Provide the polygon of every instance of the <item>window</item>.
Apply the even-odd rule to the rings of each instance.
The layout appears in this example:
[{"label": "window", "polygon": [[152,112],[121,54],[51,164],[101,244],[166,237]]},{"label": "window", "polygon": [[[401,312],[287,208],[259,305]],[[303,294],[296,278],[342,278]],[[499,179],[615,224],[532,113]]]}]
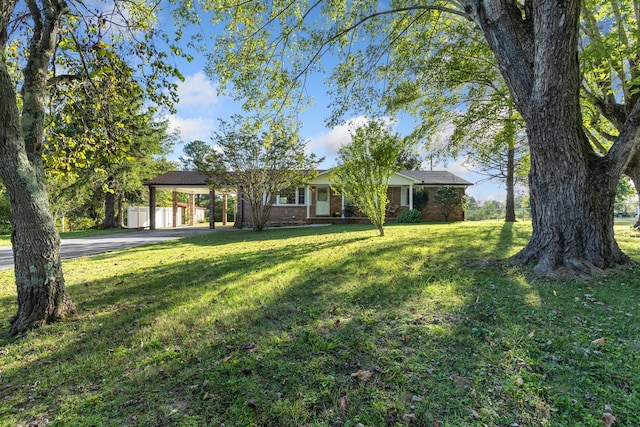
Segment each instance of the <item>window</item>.
[{"label": "window", "polygon": [[317,201],[320,202],[326,202],[328,201],[328,197],[329,191],[328,187],[318,187],[317,190]]},{"label": "window", "polygon": [[298,187],[296,188],[289,188],[281,192],[276,198],[275,205],[305,205],[305,187]]}]

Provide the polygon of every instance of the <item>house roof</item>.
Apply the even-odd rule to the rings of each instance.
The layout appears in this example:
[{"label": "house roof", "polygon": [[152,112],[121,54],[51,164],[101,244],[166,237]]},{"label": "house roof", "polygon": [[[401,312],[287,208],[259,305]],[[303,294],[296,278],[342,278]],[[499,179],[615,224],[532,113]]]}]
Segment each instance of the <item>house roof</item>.
[{"label": "house roof", "polygon": [[[187,193],[207,193],[209,188],[206,175],[197,171],[169,171],[145,182],[145,185],[155,187],[161,189],[170,189],[176,191]],[[412,182],[419,185],[441,185],[468,186],[474,184],[446,171],[427,171],[405,170],[398,173],[395,175],[409,182],[401,184],[406,185]],[[326,174],[329,170],[319,170],[319,176]]]},{"label": "house roof", "polygon": [[469,186],[474,184],[446,171],[427,171],[405,170],[398,173],[418,180],[421,184],[428,185],[458,185]]}]

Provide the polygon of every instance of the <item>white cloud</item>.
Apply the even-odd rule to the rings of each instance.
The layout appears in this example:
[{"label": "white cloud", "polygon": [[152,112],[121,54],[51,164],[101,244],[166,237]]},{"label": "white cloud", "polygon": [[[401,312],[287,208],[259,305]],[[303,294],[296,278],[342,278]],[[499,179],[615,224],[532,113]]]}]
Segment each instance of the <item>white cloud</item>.
[{"label": "white cloud", "polygon": [[215,85],[206,77],[202,71],[200,71],[195,74],[190,76],[186,76],[184,82],[179,82],[177,91],[179,96],[179,104],[178,108],[185,107],[199,107],[197,108],[209,107],[217,103],[218,101],[217,91]]},{"label": "white cloud", "polygon": [[201,117],[189,118],[183,118],[176,115],[168,117],[170,130],[178,130],[182,141],[187,143],[195,140],[199,140],[209,142],[212,134],[216,127],[213,119]]},{"label": "white cloud", "polygon": [[308,146],[308,151],[322,157],[325,156],[325,161],[319,166],[322,168],[329,168],[336,164],[336,157],[339,150],[342,146],[348,144],[351,140],[351,129],[365,123],[369,120],[364,115],[356,118],[352,119],[341,125],[336,126],[327,132],[311,137]]}]

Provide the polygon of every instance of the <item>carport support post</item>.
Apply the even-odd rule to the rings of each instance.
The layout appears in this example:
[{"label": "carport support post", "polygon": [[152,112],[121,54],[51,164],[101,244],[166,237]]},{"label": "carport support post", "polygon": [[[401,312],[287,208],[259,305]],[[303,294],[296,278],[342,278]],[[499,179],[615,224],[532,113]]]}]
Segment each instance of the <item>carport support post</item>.
[{"label": "carport support post", "polygon": [[194,227],[195,223],[195,205],[194,194],[189,194],[189,225]]},{"label": "carport support post", "polygon": [[173,216],[172,220],[173,224],[173,228],[177,228],[177,221],[178,201],[178,192],[173,190],[172,195],[172,212]]},{"label": "carport support post", "polygon": [[156,188],[151,186],[149,188],[149,221],[150,227],[149,225],[150,230],[156,230],[156,219],[155,215],[156,207]]},{"label": "carport support post", "polygon": [[215,229],[215,190],[211,189],[209,193],[209,218],[210,216],[209,224],[209,228],[211,229]]}]

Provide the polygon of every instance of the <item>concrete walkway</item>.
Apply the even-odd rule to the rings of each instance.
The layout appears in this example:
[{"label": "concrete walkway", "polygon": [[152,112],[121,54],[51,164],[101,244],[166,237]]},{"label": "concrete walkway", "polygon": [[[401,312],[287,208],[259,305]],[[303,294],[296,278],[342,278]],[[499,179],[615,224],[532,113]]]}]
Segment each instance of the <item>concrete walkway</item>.
[{"label": "concrete walkway", "polygon": [[[214,230],[204,227],[183,227],[172,229],[147,230],[141,231],[133,231],[81,238],[65,239],[61,241],[61,257],[64,259],[74,258],[154,243],[226,230],[233,230],[232,226],[228,225],[226,226],[217,226]],[[13,256],[12,246],[2,246],[0,249],[0,270],[5,270],[13,267],[14,262]]]}]

